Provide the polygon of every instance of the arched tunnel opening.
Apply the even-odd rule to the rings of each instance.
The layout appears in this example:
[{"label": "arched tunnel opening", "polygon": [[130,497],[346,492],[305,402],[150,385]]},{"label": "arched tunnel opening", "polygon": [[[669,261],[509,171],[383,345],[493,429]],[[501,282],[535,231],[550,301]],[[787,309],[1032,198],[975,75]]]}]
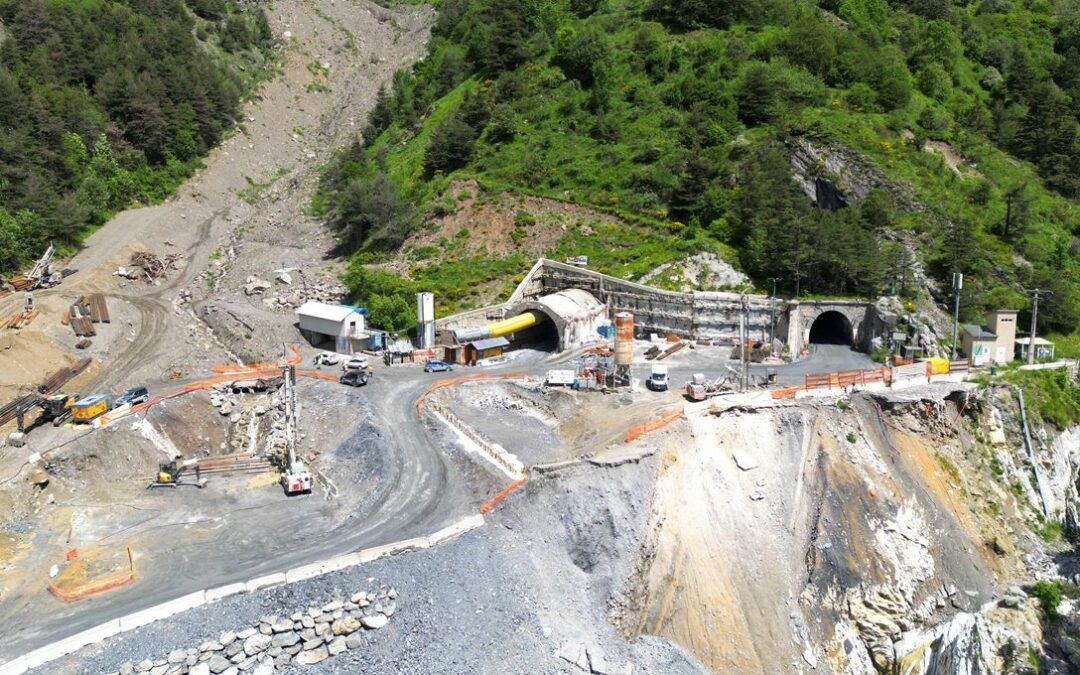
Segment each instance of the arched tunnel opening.
[{"label": "arched tunnel opening", "polygon": [[545,312],[533,310],[532,313],[537,316],[537,322],[529,327],[516,331],[513,335],[512,348],[527,348],[553,352],[559,349],[559,335],[557,326],[550,316]]},{"label": "arched tunnel opening", "polygon": [[851,322],[845,315],[837,311],[826,311],[817,317],[811,325],[809,336],[809,343],[815,344],[844,345],[854,347],[854,333]]}]

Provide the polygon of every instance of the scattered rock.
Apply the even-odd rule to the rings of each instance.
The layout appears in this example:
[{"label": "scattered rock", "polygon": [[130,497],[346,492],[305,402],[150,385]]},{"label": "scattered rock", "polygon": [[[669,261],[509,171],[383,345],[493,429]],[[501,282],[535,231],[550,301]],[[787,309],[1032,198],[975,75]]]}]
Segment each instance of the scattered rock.
[{"label": "scattered rock", "polygon": [[370,616],[365,616],[361,618],[361,622],[364,627],[371,629],[379,629],[385,626],[389,620],[384,614],[374,614]]}]

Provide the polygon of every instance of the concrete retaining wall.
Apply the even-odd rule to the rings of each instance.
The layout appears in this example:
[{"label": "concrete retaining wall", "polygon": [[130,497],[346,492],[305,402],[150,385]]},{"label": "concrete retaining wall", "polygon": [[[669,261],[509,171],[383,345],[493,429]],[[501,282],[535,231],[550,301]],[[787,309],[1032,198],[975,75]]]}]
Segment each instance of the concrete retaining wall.
[{"label": "concrete retaining wall", "polygon": [[261,576],[247,581],[205,590],[200,590],[120,618],[107,621],[94,627],[59,640],[16,658],[0,666],[0,675],[20,675],[28,670],[75,652],[84,647],[176,614],[239,594],[252,593],[265,588],[301,581],[375,560],[379,558],[408,551],[423,550],[449,540],[484,524],[483,515],[475,514],[428,535],[370,548],[302,566],[280,573]]}]

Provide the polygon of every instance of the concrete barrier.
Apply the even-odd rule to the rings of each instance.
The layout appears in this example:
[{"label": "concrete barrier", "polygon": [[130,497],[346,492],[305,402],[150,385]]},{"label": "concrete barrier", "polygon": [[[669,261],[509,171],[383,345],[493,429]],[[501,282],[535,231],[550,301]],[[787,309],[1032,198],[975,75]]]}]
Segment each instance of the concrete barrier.
[{"label": "concrete barrier", "polygon": [[284,573],[275,573],[248,580],[245,584],[246,592],[251,593],[263,589],[284,584],[286,583],[286,577]]},{"label": "concrete barrier", "polygon": [[433,547],[441,543],[465,533],[469,531],[483,526],[484,522],[484,518],[482,514],[476,514],[448,527],[442,529],[433,534],[428,537],[428,543],[429,547]]},{"label": "concrete barrier", "polygon": [[369,562],[384,557],[414,550],[422,550],[428,548],[429,546],[427,537],[420,537],[380,546],[365,549],[358,552],[359,562]]},{"label": "concrete barrier", "polygon": [[218,601],[222,599],[247,592],[246,584],[241,582],[206,590],[205,593],[205,599],[207,604]]},{"label": "concrete barrier", "polygon": [[0,675],[20,675],[29,669],[25,655],[24,657],[19,657],[14,660],[0,666]]},{"label": "concrete barrier", "polygon": [[24,659],[27,668],[34,668],[61,657],[75,652],[86,646],[114,636],[120,633],[121,629],[119,620],[113,620],[63,639],[26,655]]},{"label": "concrete barrier", "polygon": [[161,619],[204,605],[206,595],[203,589],[118,619],[121,632],[126,632]]},{"label": "concrete barrier", "polygon": [[357,565],[361,562],[356,552],[327,560],[294,568],[285,572],[285,584],[293,583]]}]

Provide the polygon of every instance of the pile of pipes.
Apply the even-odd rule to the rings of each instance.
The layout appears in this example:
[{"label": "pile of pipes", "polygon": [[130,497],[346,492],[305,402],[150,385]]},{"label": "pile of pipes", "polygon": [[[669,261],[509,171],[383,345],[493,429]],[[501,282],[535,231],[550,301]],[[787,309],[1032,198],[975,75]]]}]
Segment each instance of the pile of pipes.
[{"label": "pile of pipes", "polygon": [[104,294],[97,293],[93,294],[81,296],[74,302],[61,318],[61,323],[71,326],[76,336],[83,338],[93,337],[97,334],[93,324],[111,322]]}]

